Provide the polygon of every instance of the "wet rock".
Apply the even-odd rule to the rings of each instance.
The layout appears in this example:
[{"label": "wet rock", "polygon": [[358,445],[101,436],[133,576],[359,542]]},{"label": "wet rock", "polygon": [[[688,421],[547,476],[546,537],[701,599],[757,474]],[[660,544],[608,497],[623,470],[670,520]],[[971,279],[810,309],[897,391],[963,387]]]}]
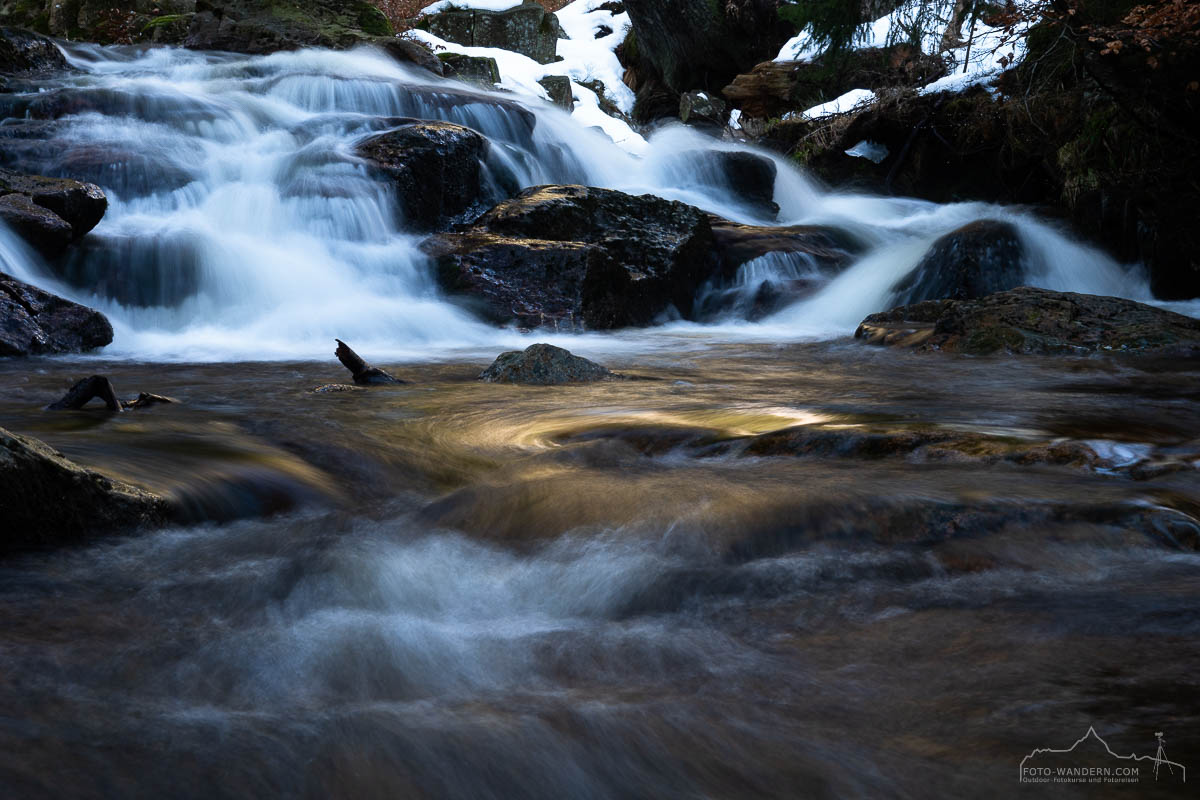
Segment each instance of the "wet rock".
[{"label": "wet rock", "polygon": [[380,38],[375,44],[398,62],[419,67],[440,76],[445,74],[443,62],[432,50],[420,42],[409,39],[397,37]]},{"label": "wet rock", "polygon": [[614,373],[599,364],[572,354],[568,350],[539,342],[521,351],[513,351],[502,353],[495,362],[480,374],[479,379],[491,383],[513,383],[535,385],[557,385],[573,383],[592,382],[614,377]]},{"label": "wet rock", "polygon": [[0,356],[19,356],[79,352],[105,346],[113,340],[113,329],[105,317],[99,312],[56,296],[0,272]]},{"label": "wet rock", "polygon": [[53,212],[38,205],[25,195],[17,194],[0,195],[0,219],[31,246],[49,259],[56,256],[66,249],[74,238],[72,226]]},{"label": "wet rock", "polygon": [[352,373],[355,383],[359,385],[397,385],[407,383],[391,375],[385,371],[369,364],[341,340],[336,340],[338,345],[335,354],[341,363]]},{"label": "wet rock", "polygon": [[[590,329],[608,329],[647,324],[671,308],[686,318],[692,314],[697,291],[717,268],[709,217],[694,207],[648,195],[632,196],[617,191],[576,186],[546,186],[530,188],[490,210],[466,232],[435,237],[424,246],[436,259],[440,283],[450,292],[465,292],[480,301],[500,300],[487,315],[494,319],[538,316],[555,320],[571,319]],[[526,298],[519,316],[503,298]]]},{"label": "wet rock", "polygon": [[727,118],[726,105],[724,101],[706,92],[699,90],[682,93],[680,98],[679,119],[685,124],[714,132],[718,132],[725,127]]},{"label": "wet rock", "polygon": [[5,520],[0,537],[0,554],[69,544],[97,534],[163,524],[172,516],[173,506],[166,498],[95,472],[72,462],[39,440],[0,429],[0,519]]},{"label": "wet rock", "polygon": [[911,273],[898,284],[895,290],[895,303],[903,305],[944,298],[962,300],[974,299],[1022,286],[1024,276],[1023,249],[1016,227],[1010,223],[992,220],[980,220],[964,226],[937,239]]},{"label": "wet rock", "polygon": [[440,53],[437,55],[443,66],[445,76],[490,89],[500,82],[501,78],[497,63],[494,58],[485,56],[473,56],[455,53]]},{"label": "wet rock", "polygon": [[67,69],[68,65],[62,53],[56,45],[46,37],[19,28],[1,27],[0,32],[0,75],[13,76],[26,76],[59,70]]},{"label": "wet rock", "polygon": [[1024,287],[974,300],[949,300],[927,301],[868,316],[854,335],[870,343],[907,347],[923,351],[934,350],[981,355],[1000,353],[1035,354],[1108,352],[1200,354],[1200,320],[1125,299],[1053,291]]},{"label": "wet rock", "polygon": [[557,18],[540,4],[530,2],[502,11],[474,9],[452,9],[421,17],[417,25],[444,40],[467,46],[496,48],[517,52],[543,64],[555,61],[560,28]]},{"label": "wet rock", "polygon": [[358,146],[358,154],[392,180],[405,222],[413,227],[432,229],[464,216],[481,202],[482,163],[489,151],[488,141],[480,134],[468,128],[448,122],[427,121],[408,124],[368,139]]},{"label": "wet rock", "polygon": [[57,256],[72,242],[81,238],[99,223],[107,208],[107,198],[98,186],[73,180],[21,174],[0,168],[0,218],[6,222],[33,246],[48,257]]},{"label": "wet rock", "polygon": [[574,105],[573,91],[570,78],[566,76],[547,76],[537,82],[548,92],[551,102],[569,112],[573,111]]},{"label": "wet rock", "polygon": [[851,258],[862,250],[862,245],[847,233],[837,228],[822,226],[756,226],[740,224],[714,216],[709,216],[716,250],[720,257],[723,275],[732,276],[741,265],[770,253],[779,252],[809,254],[824,270],[837,271],[848,265]]}]

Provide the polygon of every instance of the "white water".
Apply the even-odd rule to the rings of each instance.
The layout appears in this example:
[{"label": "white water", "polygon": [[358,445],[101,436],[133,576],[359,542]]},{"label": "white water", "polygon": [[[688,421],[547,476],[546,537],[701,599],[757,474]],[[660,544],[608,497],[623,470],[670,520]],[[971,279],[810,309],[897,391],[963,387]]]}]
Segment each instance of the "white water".
[{"label": "white water", "polygon": [[[644,158],[629,155],[604,136],[548,106],[528,105],[407,70],[373,49],[339,53],[313,50],[256,57],[204,54],[162,48],[141,52],[85,46],[71,47],[68,58],[81,71],[53,83],[39,97],[15,97],[17,104],[68,98],[72,113],[60,114],[51,148],[31,149],[15,165],[31,172],[70,175],[100,183],[111,199],[108,213],[67,268],[73,283],[90,291],[64,289],[30,253],[0,232],[0,254],[5,270],[105,311],[114,324],[116,339],[104,355],[156,359],[325,358],[336,336],[377,357],[423,358],[462,348],[483,351],[522,344],[528,337],[484,325],[438,295],[416,235],[406,233],[386,184],[375,181],[352,153],[357,140],[388,127],[387,116],[446,119],[476,128],[493,142],[493,150],[524,187],[544,183],[582,183],[678,199],[735,220],[764,223],[736,197],[705,152],[736,147],[676,126],[656,134]],[[1009,219],[1019,226],[1029,254],[1029,282],[1044,287],[1149,299],[1143,280],[1096,251],[1079,245],[1021,212],[980,204],[946,205],[826,192],[783,159],[776,158],[778,223],[839,225],[872,247],[859,261],[813,296],[758,324],[742,322],[704,329],[724,338],[803,338],[847,335],[866,314],[888,307],[891,289],[938,236],[980,217]],[[593,349],[624,350],[652,345],[644,333],[586,337]],[[531,135],[520,105],[537,119]]]}]

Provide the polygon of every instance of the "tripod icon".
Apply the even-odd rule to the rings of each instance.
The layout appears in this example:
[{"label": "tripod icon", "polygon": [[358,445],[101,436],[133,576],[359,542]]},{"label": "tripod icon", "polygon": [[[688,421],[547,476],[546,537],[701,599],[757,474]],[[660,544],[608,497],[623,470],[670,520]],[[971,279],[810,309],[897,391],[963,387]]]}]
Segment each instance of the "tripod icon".
[{"label": "tripod icon", "polygon": [[1156,732],[1156,737],[1158,741],[1158,748],[1154,757],[1154,775],[1157,782],[1160,767],[1165,764],[1168,770],[1174,775],[1172,763],[1167,759],[1164,746],[1164,736],[1163,732]]}]

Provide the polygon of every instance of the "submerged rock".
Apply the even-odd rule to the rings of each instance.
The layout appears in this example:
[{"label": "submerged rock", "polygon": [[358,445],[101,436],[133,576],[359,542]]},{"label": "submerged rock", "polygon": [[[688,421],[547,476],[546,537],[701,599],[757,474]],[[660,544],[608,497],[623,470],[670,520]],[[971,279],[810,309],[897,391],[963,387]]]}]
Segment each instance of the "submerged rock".
[{"label": "submerged rock", "polygon": [[564,349],[540,342],[521,351],[513,351],[502,353],[495,362],[480,374],[479,380],[492,383],[513,383],[535,385],[555,385],[598,381],[616,376],[610,370],[590,360],[576,356]]},{"label": "submerged rock", "polygon": [[422,121],[408,124],[370,138],[358,146],[358,154],[391,178],[395,185],[397,198],[406,223],[417,228],[432,229],[463,216],[481,201],[483,178],[483,160],[490,150],[487,139],[472,129],[448,122]]},{"label": "submerged rock", "polygon": [[465,8],[454,8],[420,17],[418,26],[447,41],[467,46],[495,48],[517,52],[543,64],[555,61],[560,28],[556,15],[548,12],[541,4],[530,2],[519,4],[514,1],[515,7],[499,11]]},{"label": "submerged rock", "polygon": [[68,179],[26,175],[0,168],[0,217],[37,250],[47,257],[54,257],[63,251],[70,243],[83,237],[98,224],[107,209],[107,197],[97,185]]},{"label": "submerged rock", "polygon": [[486,213],[467,232],[435,236],[424,245],[436,260],[440,284],[449,292],[462,294],[486,308],[484,315],[499,322],[515,320],[527,325],[536,319],[596,330],[648,324],[672,308],[686,318],[691,316],[697,291],[718,267],[708,215],[694,207],[650,195],[632,196],[617,191],[579,186],[543,186],[530,188]]},{"label": "submerged rock", "polygon": [[1101,351],[1200,354],[1200,320],[1133,301],[1123,299],[1023,287],[974,300],[945,300],[927,301],[867,316],[854,335],[870,343],[981,355],[997,353],[1022,354],[1085,353]]},{"label": "submerged rock", "polygon": [[1016,227],[1011,223],[992,220],[979,220],[959,228],[937,239],[911,273],[898,284],[895,290],[895,303],[905,305],[936,299],[970,300],[1021,286],[1024,278],[1023,249]]},{"label": "submerged rock", "polygon": [[125,529],[164,524],[172,516],[173,506],[167,498],[105,476],[74,463],[39,440],[19,435],[0,428],[0,519],[5,520],[0,537],[0,554],[73,543],[94,535]]},{"label": "submerged rock", "polygon": [[101,347],[111,343],[113,336],[112,326],[100,312],[56,296],[0,272],[0,356],[25,356],[47,354],[80,352]]},{"label": "submerged rock", "polygon": [[164,404],[174,404],[179,402],[172,398],[152,393],[142,392],[134,399],[125,401],[119,399],[115,388],[110,379],[104,376],[94,375],[78,381],[57,401],[47,406],[47,410],[80,410],[93,399],[100,398],[110,412],[119,413],[125,410],[136,410]]}]

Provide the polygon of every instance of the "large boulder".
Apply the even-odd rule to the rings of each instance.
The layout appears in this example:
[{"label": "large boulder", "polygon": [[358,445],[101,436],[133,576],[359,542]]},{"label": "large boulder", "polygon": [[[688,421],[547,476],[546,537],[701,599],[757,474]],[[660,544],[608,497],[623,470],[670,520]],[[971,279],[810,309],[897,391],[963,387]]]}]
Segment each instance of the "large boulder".
[{"label": "large boulder", "polygon": [[68,65],[60,49],[50,40],[42,36],[21,29],[4,27],[0,29],[0,76],[28,76],[48,72],[67,69]]},{"label": "large boulder", "polygon": [[626,0],[624,5],[630,16],[638,60],[636,71],[649,87],[651,74],[676,94],[695,89],[717,91],[735,75],[774,55],[793,32],[792,27],[778,18],[776,0],[730,0],[723,2],[708,0]]},{"label": "large boulder", "polygon": [[457,124],[438,121],[416,121],[366,139],[358,148],[358,154],[378,170],[386,174],[396,187],[397,198],[404,220],[409,226],[430,230],[452,221],[461,219],[483,202],[483,163],[489,151],[488,140],[476,131]]},{"label": "large boulder", "polygon": [[[488,317],[511,320],[535,316],[597,330],[648,324],[671,308],[686,318],[691,315],[698,290],[717,270],[711,227],[707,215],[694,207],[650,195],[632,196],[617,191],[579,186],[544,186],[528,189],[485,214],[466,232],[435,237],[425,246],[435,258],[442,287],[492,305]],[[520,309],[504,304],[505,298],[535,298]]]},{"label": "large boulder", "polygon": [[254,54],[313,47],[344,48],[373,41],[375,37],[390,36],[393,30],[386,17],[377,7],[365,0],[292,0],[288,3],[264,3],[259,0],[198,0],[195,4],[196,13],[190,18],[183,44],[191,49],[222,50]]},{"label": "large boulder", "polygon": [[107,319],[99,312],[49,293],[0,272],[0,356],[23,356],[80,352],[105,346],[113,340],[113,329]]},{"label": "large boulder", "polygon": [[445,71],[442,60],[427,46],[411,39],[396,37],[388,37],[377,40],[375,44],[399,63],[415,66],[431,72],[438,76],[443,76]]},{"label": "large boulder", "polygon": [[492,383],[513,383],[535,385],[557,385],[598,381],[614,377],[614,373],[601,365],[584,358],[576,356],[565,349],[539,342],[521,351],[511,351],[503,353],[478,377],[481,381]]},{"label": "large boulder", "polygon": [[0,519],[5,520],[0,537],[0,553],[4,554],[69,544],[98,534],[164,524],[172,516],[173,506],[167,498],[105,476],[74,463],[41,441],[0,428]]},{"label": "large boulder", "polygon": [[1024,281],[1023,248],[1016,227],[1010,223],[992,220],[980,220],[968,224],[937,239],[911,272],[897,284],[893,293],[897,305],[909,305],[923,301],[947,298],[961,300],[973,299],[1019,287]]},{"label": "large boulder", "polygon": [[485,88],[492,88],[501,81],[501,77],[496,59],[488,56],[475,56],[458,53],[438,53],[437,57],[443,69],[444,76]]},{"label": "large boulder", "polygon": [[517,52],[543,64],[555,61],[560,28],[557,18],[538,3],[528,2],[503,11],[462,8],[455,8],[421,17],[417,25],[442,39],[466,46],[496,48]]},{"label": "large boulder", "polygon": [[923,351],[935,350],[981,355],[998,353],[1035,354],[1111,352],[1200,354],[1200,320],[1129,300],[1024,287],[974,300],[943,300],[927,301],[867,316],[854,335],[870,343],[907,347]]},{"label": "large boulder", "polygon": [[99,223],[107,208],[107,198],[98,186],[69,179],[24,175],[0,168],[0,218],[46,257],[55,257],[71,243],[81,238]]}]

